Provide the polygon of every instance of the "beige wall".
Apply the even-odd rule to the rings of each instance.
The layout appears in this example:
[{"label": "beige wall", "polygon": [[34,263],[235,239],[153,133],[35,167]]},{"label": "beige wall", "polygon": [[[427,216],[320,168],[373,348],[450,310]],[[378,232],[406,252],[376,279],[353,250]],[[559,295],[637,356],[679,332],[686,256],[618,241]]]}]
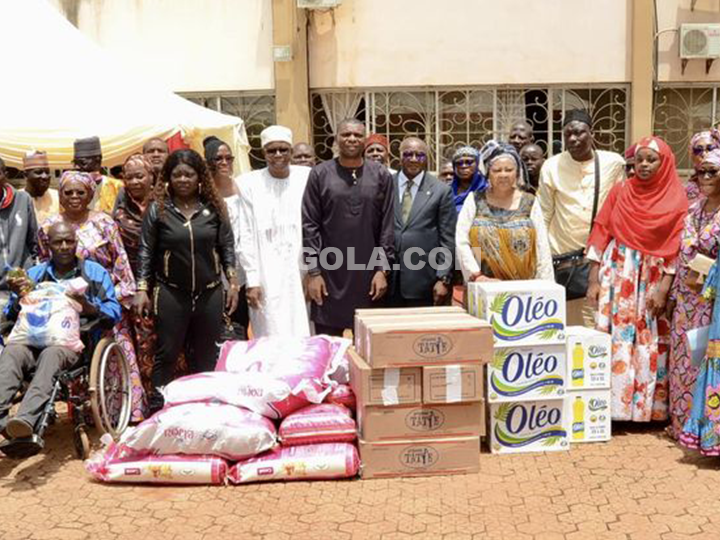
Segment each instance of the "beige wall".
[{"label": "beige wall", "polygon": [[310,59],[310,84],[311,88],[446,85],[627,82],[630,78],[630,4],[628,0],[457,0],[447,3],[436,0],[346,0],[334,12],[312,13],[309,39]]},{"label": "beige wall", "polygon": [[[720,82],[720,58],[714,62],[709,73],[705,74],[705,60],[689,60],[684,76],[681,72],[681,61],[679,55],[679,32],[665,32],[658,36],[658,73],[660,82]],[[694,11],[691,11],[691,0],[658,0],[658,24],[659,30],[677,28],[683,23],[720,23],[720,0],[697,0]]]},{"label": "beige wall", "polygon": [[272,0],[50,0],[85,34],[110,52],[177,92],[239,90],[266,90],[274,88],[272,52]]}]

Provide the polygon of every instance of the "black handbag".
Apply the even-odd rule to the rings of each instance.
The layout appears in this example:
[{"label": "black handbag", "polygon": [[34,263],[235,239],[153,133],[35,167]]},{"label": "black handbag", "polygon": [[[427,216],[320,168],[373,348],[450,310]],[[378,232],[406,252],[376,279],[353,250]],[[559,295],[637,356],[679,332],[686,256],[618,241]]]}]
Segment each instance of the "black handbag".
[{"label": "black handbag", "polygon": [[[556,283],[564,286],[566,290],[566,300],[574,300],[584,298],[587,292],[590,267],[592,263],[586,260],[583,248],[555,256],[553,256],[553,263]],[[591,230],[597,213],[600,183],[600,166],[597,152],[594,152],[595,169],[594,180],[594,195],[592,215],[590,229]]]}]

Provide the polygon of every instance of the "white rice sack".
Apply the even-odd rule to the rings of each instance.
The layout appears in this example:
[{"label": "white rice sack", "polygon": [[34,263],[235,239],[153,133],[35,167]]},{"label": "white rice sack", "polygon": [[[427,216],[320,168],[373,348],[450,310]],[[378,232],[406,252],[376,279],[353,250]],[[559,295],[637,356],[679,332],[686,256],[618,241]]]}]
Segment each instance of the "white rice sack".
[{"label": "white rice sack", "polygon": [[275,404],[281,403],[291,395],[290,387],[286,382],[269,375],[257,373],[209,372],[182,377],[165,386],[161,391],[164,397],[166,406],[173,406],[192,402],[205,403],[218,402],[243,407],[271,419],[280,419],[282,415]]},{"label": "white rice sack", "polygon": [[165,408],[133,429],[126,431],[120,441],[120,459],[136,456],[177,454],[200,455],[214,455],[235,461],[249,458],[274,447],[277,443],[276,431],[272,422],[266,418],[249,410],[232,405],[212,403],[190,403],[171,407]]}]

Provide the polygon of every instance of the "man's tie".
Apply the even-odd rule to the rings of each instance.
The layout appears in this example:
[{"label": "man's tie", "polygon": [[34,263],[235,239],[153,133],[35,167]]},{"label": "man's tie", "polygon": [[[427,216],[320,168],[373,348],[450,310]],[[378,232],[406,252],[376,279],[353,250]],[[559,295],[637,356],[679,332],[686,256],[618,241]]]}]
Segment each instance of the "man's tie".
[{"label": "man's tie", "polygon": [[412,186],[412,182],[407,180],[405,190],[403,195],[402,202],[402,215],[403,223],[407,223],[409,218],[412,206],[412,194],[411,190]]}]

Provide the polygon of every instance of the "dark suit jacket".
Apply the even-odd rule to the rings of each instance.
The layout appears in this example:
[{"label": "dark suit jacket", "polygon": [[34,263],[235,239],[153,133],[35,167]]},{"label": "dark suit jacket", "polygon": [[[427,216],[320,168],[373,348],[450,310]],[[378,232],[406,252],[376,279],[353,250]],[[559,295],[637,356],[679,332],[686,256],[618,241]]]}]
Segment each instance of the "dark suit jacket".
[{"label": "dark suit jacket", "polygon": [[[432,298],[432,289],[439,278],[452,275],[455,255],[455,232],[457,215],[450,186],[442,183],[432,174],[425,172],[413,202],[407,223],[402,222],[402,202],[399,192],[399,173],[393,176],[395,205],[395,235],[396,261],[400,266],[399,271],[393,272],[393,293],[407,300],[416,299]],[[431,250],[439,247],[446,248],[451,256],[449,261],[441,254],[436,257],[437,261],[448,267],[443,270],[435,270],[429,263]],[[417,266],[421,260],[426,264],[422,269],[413,270],[407,267],[406,252],[411,248],[418,248],[424,251],[422,255],[410,254],[410,266]]]}]

